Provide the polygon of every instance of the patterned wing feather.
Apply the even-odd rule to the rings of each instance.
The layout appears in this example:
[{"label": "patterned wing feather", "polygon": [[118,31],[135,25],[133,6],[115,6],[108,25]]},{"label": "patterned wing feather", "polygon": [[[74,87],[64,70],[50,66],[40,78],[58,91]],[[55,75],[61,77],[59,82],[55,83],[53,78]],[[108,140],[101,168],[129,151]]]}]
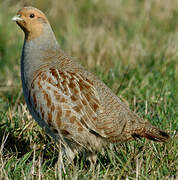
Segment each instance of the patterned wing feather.
[{"label": "patterned wing feather", "polygon": [[31,94],[32,100],[41,118],[46,121],[49,126],[60,131],[65,137],[71,140],[72,139],[78,143],[85,144],[84,141],[91,131],[95,132],[104,137],[105,137],[103,130],[97,129],[96,124],[98,116],[102,111],[99,97],[97,92],[92,82],[88,78],[84,78],[80,75],[81,74],[57,70],[59,69],[50,68],[50,69],[43,71],[39,72],[35,77],[32,83],[31,88]]}]

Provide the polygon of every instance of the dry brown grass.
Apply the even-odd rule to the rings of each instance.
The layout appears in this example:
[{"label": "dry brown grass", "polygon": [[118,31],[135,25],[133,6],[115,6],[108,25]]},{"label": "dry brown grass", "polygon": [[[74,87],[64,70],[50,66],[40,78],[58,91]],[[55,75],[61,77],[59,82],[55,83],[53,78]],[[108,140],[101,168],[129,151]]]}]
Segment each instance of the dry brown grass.
[{"label": "dry brown grass", "polygon": [[[177,76],[178,68],[178,0],[142,0],[90,0],[82,1],[84,0],[36,1],[0,0],[0,177],[3,179],[62,179],[176,179],[177,135],[177,122],[178,122],[176,98],[178,98],[178,80]],[[19,69],[21,48],[23,43],[22,32],[10,19],[17,11],[20,8],[25,5],[29,5],[34,6],[42,10],[47,14],[59,42],[63,50],[99,76],[110,88],[129,103],[131,108],[138,113],[149,120],[154,124],[170,132],[172,139],[168,144],[158,144],[145,140],[135,142],[123,143],[105,151],[104,155],[99,153],[95,171],[89,168],[83,157],[77,158],[75,163],[69,166],[65,162],[65,156],[61,158],[58,148],[54,143],[39,127],[31,117],[27,109],[22,95]],[[62,159],[64,163],[62,167]]]}]

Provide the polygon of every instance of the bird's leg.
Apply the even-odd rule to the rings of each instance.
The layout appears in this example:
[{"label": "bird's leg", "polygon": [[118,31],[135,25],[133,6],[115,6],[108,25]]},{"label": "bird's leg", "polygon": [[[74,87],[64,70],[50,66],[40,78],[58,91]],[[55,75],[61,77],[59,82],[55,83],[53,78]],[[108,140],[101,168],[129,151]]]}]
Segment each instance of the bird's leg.
[{"label": "bird's leg", "polygon": [[73,161],[77,153],[76,151],[72,151],[71,148],[67,147],[67,149],[65,146],[65,154],[67,157],[67,164],[70,165],[68,164],[73,164]]},{"label": "bird's leg", "polygon": [[97,159],[97,153],[93,152],[89,152],[87,159],[90,161],[90,166],[92,169],[92,171],[95,167],[95,166]]}]

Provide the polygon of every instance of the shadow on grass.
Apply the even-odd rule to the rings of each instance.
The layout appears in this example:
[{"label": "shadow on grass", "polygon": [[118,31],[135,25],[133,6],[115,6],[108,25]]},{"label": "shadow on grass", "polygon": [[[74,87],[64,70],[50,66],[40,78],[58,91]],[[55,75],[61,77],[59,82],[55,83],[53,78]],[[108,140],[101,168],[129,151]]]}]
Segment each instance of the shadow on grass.
[{"label": "shadow on grass", "polygon": [[22,157],[25,154],[31,150],[30,143],[30,141],[17,136],[13,130],[7,130],[6,124],[0,124],[0,133],[1,147],[1,149],[3,144],[3,150],[4,154],[15,153],[17,157],[18,158]]}]

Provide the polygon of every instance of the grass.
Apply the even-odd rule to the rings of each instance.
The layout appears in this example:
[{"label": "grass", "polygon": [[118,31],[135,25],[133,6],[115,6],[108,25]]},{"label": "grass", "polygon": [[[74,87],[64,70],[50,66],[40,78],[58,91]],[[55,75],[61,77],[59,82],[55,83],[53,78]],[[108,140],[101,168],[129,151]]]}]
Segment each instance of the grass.
[{"label": "grass", "polygon": [[[148,1],[135,0],[131,1],[127,0],[95,0],[77,1],[71,0],[67,2],[65,0],[55,1],[24,1],[0,0],[0,175],[1,179],[104,179],[162,179],[176,179],[177,169],[177,161],[178,101],[178,4],[177,0],[167,1],[152,0]],[[172,139],[167,143],[156,143],[143,139],[119,144],[105,150],[104,154],[98,153],[98,159],[95,170],[90,168],[82,155],[76,159],[74,164],[68,165],[65,162],[65,157],[61,158],[61,154],[57,145],[45,134],[31,117],[26,107],[22,93],[19,67],[21,50],[23,42],[23,33],[10,19],[22,5],[32,5],[37,7],[44,11],[48,16],[61,47],[65,52],[81,62],[87,68],[98,76],[120,97],[129,104],[131,109],[135,111],[156,126],[161,128],[170,133]],[[64,162],[64,167],[62,167],[62,158]]]}]

